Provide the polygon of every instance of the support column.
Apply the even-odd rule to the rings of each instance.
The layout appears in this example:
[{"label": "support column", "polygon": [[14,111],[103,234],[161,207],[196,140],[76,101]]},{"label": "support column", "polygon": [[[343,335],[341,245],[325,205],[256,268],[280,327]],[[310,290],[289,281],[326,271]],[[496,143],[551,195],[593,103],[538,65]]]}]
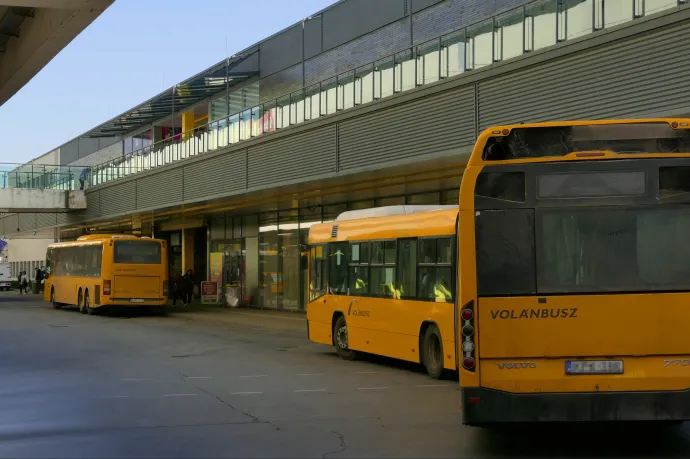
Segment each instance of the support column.
[{"label": "support column", "polygon": [[[194,129],[194,112],[195,111],[192,110],[181,113],[182,127],[182,132],[185,133],[190,130]],[[184,139],[190,137],[190,134],[185,134]]]},{"label": "support column", "polygon": [[182,263],[183,273],[189,270],[194,270],[194,228],[182,229]]}]

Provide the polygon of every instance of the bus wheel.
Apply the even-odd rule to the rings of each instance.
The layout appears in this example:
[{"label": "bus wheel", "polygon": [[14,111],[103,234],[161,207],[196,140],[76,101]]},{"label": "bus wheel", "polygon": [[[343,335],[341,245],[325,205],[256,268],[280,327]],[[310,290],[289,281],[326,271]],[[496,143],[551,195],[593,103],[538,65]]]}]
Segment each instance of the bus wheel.
[{"label": "bus wheel", "polygon": [[341,316],[336,320],[333,331],[334,345],[339,356],[345,360],[354,360],[356,357],[356,352],[349,349],[348,344],[348,332],[345,317]]},{"label": "bus wheel", "polygon": [[429,375],[435,379],[441,379],[444,374],[444,360],[443,347],[440,333],[436,325],[429,325],[425,333],[423,341],[422,361]]},{"label": "bus wheel", "polygon": [[83,312],[89,315],[94,315],[95,313],[95,309],[90,306],[90,299],[88,290],[86,290],[84,295],[83,306]]},{"label": "bus wheel", "polygon": [[54,288],[51,288],[51,292],[50,301],[51,299],[52,307],[55,309],[59,309],[63,306],[60,303],[56,302],[55,297],[55,292]]}]

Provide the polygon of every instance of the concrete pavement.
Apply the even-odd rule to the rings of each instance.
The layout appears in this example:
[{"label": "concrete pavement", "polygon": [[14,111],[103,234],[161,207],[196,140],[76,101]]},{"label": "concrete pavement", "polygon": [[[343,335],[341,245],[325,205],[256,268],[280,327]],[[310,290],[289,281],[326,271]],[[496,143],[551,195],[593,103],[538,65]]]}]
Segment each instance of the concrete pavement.
[{"label": "concrete pavement", "polygon": [[[285,317],[248,311],[182,311],[163,317],[117,315],[87,316],[68,310],[55,310],[31,297],[19,297],[11,292],[0,296],[0,457],[490,457],[528,455],[562,456],[605,455],[690,456],[689,428],[653,429],[632,426],[567,428],[534,427],[499,433],[462,427],[457,382],[431,380],[418,366],[377,358],[353,362],[341,361],[330,348],[306,342],[301,316]],[[213,320],[212,314],[226,314]]]}]

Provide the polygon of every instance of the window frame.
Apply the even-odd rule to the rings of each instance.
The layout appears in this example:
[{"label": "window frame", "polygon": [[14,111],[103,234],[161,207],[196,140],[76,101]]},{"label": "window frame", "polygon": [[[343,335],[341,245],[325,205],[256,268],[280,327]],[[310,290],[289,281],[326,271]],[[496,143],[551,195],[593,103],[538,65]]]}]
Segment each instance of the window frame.
[{"label": "window frame", "polygon": [[[313,302],[326,295],[329,290],[329,282],[328,271],[329,261],[328,257],[329,251],[329,243],[324,243],[322,244],[314,244],[309,246],[309,268],[308,272],[309,278],[308,286],[309,292],[309,302]],[[316,289],[312,288],[313,272],[314,261],[321,261],[321,277],[322,281],[321,283],[323,288],[318,288]],[[322,247],[322,255],[319,259],[313,256],[316,251],[316,247]]]},{"label": "window frame", "polygon": [[[435,273],[438,268],[450,268],[450,289],[452,296],[451,300],[444,303],[449,304],[454,304],[457,296],[456,285],[457,269],[453,268],[457,266],[457,258],[456,254],[457,248],[457,233],[455,235],[429,236],[417,237],[418,245],[416,276],[416,298],[418,301],[437,302],[434,298],[425,297],[421,295],[420,284],[420,268],[430,268]],[[423,263],[419,262],[419,250],[421,246],[418,242],[424,240],[435,240],[435,261],[431,263]],[[439,246],[439,241],[448,239],[451,241],[451,258],[449,263],[444,263],[438,262]]]}]

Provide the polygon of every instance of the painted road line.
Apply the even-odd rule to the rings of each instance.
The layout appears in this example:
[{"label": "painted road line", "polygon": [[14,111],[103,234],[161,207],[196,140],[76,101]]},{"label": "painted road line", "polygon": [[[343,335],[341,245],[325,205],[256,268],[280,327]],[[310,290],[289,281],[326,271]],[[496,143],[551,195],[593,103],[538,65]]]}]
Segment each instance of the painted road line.
[{"label": "painted road line", "polygon": [[300,389],[298,390],[294,390],[295,393],[310,392],[324,392],[327,390],[325,389]]},{"label": "painted road line", "polygon": [[263,394],[263,392],[234,392],[229,395],[258,395]]}]

